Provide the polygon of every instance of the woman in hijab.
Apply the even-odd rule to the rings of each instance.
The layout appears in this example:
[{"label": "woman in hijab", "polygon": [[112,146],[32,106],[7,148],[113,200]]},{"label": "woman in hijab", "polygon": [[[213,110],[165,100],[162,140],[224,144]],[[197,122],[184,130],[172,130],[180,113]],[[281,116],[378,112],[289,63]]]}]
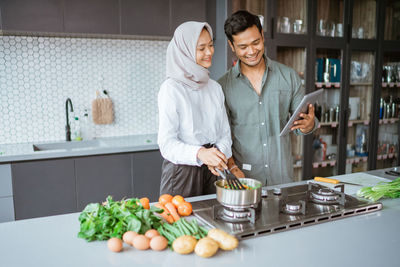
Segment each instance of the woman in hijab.
[{"label": "woman in hijab", "polygon": [[211,27],[207,23],[190,21],[182,24],[176,29],[173,37],[167,49],[166,79],[161,86],[158,96],[159,118],[158,144],[162,155],[165,159],[162,166],[162,172],[160,194],[182,195],[184,197],[215,193],[214,182],[218,174],[214,168],[229,169],[240,178],[245,176],[233,162],[231,147],[231,134],[224,104],[224,96],[220,85],[209,77],[208,67],[211,67],[214,50]]}]

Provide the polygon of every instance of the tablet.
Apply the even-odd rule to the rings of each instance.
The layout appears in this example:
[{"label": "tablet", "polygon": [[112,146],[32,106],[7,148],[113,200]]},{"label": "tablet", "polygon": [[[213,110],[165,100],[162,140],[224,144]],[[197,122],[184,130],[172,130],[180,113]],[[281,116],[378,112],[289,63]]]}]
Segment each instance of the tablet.
[{"label": "tablet", "polygon": [[308,105],[310,104],[314,104],[320,97],[321,96],[324,89],[320,89],[316,91],[315,91],[304,96],[301,102],[298,106],[281,132],[279,136],[283,136],[289,133],[292,130],[290,130],[293,125],[294,121],[298,120],[300,117],[300,113],[305,113],[308,109]]}]

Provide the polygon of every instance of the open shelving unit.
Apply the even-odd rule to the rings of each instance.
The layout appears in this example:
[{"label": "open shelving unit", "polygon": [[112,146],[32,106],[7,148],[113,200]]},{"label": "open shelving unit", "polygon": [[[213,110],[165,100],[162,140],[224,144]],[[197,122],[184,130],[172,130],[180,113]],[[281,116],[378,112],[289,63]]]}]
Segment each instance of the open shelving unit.
[{"label": "open shelving unit", "polygon": [[[301,137],[292,135],[292,144],[293,166],[296,180],[310,179],[314,176],[328,176],[400,165],[398,157],[400,118],[400,68],[398,81],[384,81],[383,66],[396,62],[400,61],[400,1],[392,0],[261,0],[230,0],[228,6],[228,15],[240,8],[264,16],[264,32],[266,52],[267,56],[295,69],[303,81],[307,93],[324,88],[324,98],[319,105],[326,105],[325,109],[321,107],[319,128],[311,135]],[[380,98],[387,98],[388,104],[398,100],[399,104],[392,116],[380,117]],[[328,138],[332,150],[326,149],[325,154],[328,158],[316,156],[325,145],[321,143],[318,149],[318,141],[322,137]],[[317,63],[318,59],[325,69],[334,67],[336,72],[328,71],[330,79],[325,79],[328,75],[319,71]],[[323,117],[328,110],[332,114],[331,107],[336,113],[328,121]],[[359,131],[365,131],[364,135]]]}]

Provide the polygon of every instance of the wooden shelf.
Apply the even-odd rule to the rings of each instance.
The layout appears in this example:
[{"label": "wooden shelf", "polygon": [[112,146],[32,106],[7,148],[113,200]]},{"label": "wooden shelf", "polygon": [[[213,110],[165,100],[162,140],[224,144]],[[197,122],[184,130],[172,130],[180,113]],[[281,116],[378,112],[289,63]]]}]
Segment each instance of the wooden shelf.
[{"label": "wooden shelf", "polygon": [[377,155],[377,160],[384,160],[388,159],[397,158],[397,153],[390,153],[386,154],[383,154]]},{"label": "wooden shelf", "polygon": [[379,124],[393,124],[398,122],[399,120],[399,118],[392,118],[388,119],[381,119],[379,120]]},{"label": "wooden shelf", "polygon": [[322,127],[326,127],[326,126],[334,128],[338,127],[339,122],[320,122],[318,128]]},{"label": "wooden shelf", "polygon": [[[317,162],[313,162],[313,168],[326,167],[331,166],[329,167],[334,167],[336,164],[336,160],[326,160],[328,161]],[[355,157],[347,158],[346,160],[346,164],[356,164],[361,162],[366,163],[368,159],[367,155],[363,157]],[[387,154],[378,155],[377,157],[377,160],[383,160],[397,158],[397,153],[389,153]],[[302,166],[300,165],[293,165],[294,168],[302,168]]]},{"label": "wooden shelf", "polygon": [[340,88],[341,84],[339,83],[329,83],[319,82],[315,82],[315,86],[318,88]]},{"label": "wooden shelf", "polygon": [[302,167],[301,163],[300,165],[294,164],[293,167],[294,169],[298,168],[302,168]]},{"label": "wooden shelf", "polygon": [[358,156],[354,157],[348,158],[346,160],[346,164],[356,164],[360,162],[367,162],[368,156],[361,157],[357,157]]},{"label": "wooden shelf", "polygon": [[[371,120],[351,120],[349,121],[348,122],[348,127],[352,127],[355,124],[360,124],[369,125],[370,121]],[[330,127],[334,128],[338,127],[339,122],[320,122],[319,127]],[[385,123],[384,124],[390,123],[394,123],[398,121],[400,119],[395,119],[395,118],[393,119],[386,119],[384,123],[383,120],[382,123],[380,121],[380,124]]]},{"label": "wooden shelf", "polygon": [[332,167],[336,165],[336,160],[330,160],[326,161],[318,162],[313,162],[313,168],[324,167],[328,167],[328,165]]},{"label": "wooden shelf", "polygon": [[348,123],[348,127],[352,127],[355,124],[360,124],[369,125],[370,121],[371,120],[349,120]]},{"label": "wooden shelf", "polygon": [[350,86],[371,86],[374,84],[370,83],[351,83]]},{"label": "wooden shelf", "polygon": [[388,87],[392,88],[393,87],[400,87],[400,82],[395,82],[397,83],[392,82],[394,83],[382,83],[382,87],[384,88]]}]

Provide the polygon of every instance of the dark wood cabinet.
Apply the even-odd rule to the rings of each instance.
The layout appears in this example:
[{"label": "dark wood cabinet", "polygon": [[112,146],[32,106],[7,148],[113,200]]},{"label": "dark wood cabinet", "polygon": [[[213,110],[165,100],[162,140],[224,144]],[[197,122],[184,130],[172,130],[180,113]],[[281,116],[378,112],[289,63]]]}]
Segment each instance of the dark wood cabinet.
[{"label": "dark wood cabinet", "polygon": [[[12,163],[11,170],[13,194],[6,193],[14,198],[15,220],[76,212],[81,212],[88,203],[104,202],[109,194],[116,200],[133,197],[147,197],[152,201],[158,201],[161,173],[162,157],[158,150],[129,153],[93,156],[64,159],[59,159]],[[1,210],[3,203],[0,203]]]},{"label": "dark wood cabinet", "polygon": [[114,155],[94,156],[75,159],[75,169],[77,184],[76,188],[77,192],[77,201],[78,211],[81,211],[88,203],[105,201],[106,197],[110,194],[114,200],[119,200],[123,198],[128,198],[133,196],[132,191],[131,156],[130,154],[118,154]]},{"label": "dark wood cabinet", "polygon": [[[186,21],[205,21],[210,20],[212,27],[215,22],[215,0],[208,1],[202,0],[155,0],[149,1],[133,0],[12,0],[1,0],[0,5],[0,29],[11,33],[20,31],[33,32],[66,33],[113,34],[151,36],[172,36],[176,27]],[[212,17],[208,11],[214,12]]]},{"label": "dark wood cabinet", "polygon": [[118,0],[69,0],[64,2],[64,31],[71,33],[92,33],[115,34],[120,34],[119,4]]},{"label": "dark wood cabinet", "polygon": [[206,0],[171,0],[171,14],[170,12],[171,20],[171,30],[170,35],[172,35],[177,27],[182,23],[188,21],[196,21],[205,22],[207,18],[206,15]]},{"label": "dark wood cabinet", "polygon": [[2,0],[0,2],[1,20],[2,30],[11,31],[22,31],[45,32],[63,32],[63,0],[37,0],[33,1],[29,0]]},{"label": "dark wood cabinet", "polygon": [[74,159],[59,159],[52,160],[14,163],[11,165],[13,184],[13,191],[15,214],[15,219],[24,219],[75,212],[77,207],[76,203],[76,199],[74,167]]},{"label": "dark wood cabinet", "polygon": [[147,35],[166,36],[170,35],[170,1],[162,0],[145,1],[139,0],[121,0],[121,34],[134,35]]},{"label": "dark wood cabinet", "polygon": [[132,156],[133,182],[133,195],[138,198],[143,197],[148,197],[152,203],[153,202],[158,201],[160,185],[161,175],[161,168],[163,159],[159,151],[152,151],[133,153]]}]

